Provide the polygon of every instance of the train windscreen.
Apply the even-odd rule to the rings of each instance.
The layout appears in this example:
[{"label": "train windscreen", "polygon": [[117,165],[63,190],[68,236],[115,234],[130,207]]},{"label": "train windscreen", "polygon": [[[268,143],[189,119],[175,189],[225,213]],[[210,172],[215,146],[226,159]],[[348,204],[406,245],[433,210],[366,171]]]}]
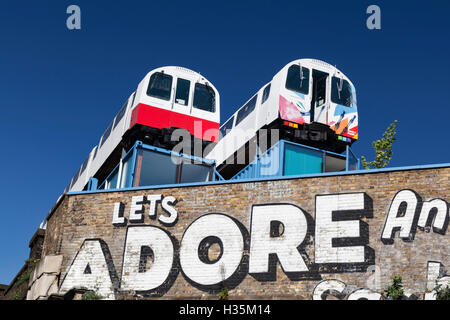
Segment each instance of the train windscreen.
[{"label": "train windscreen", "polygon": [[300,72],[300,65],[293,65],[289,67],[288,71],[285,85],[286,89],[298,92],[304,94],[309,94],[309,85],[310,69],[302,67]]},{"label": "train windscreen", "polygon": [[156,72],[150,77],[149,84],[147,91],[147,95],[157,98],[165,100],[170,100],[172,83],[172,76],[160,72]]},{"label": "train windscreen", "polygon": [[215,112],[215,92],[210,86],[198,83],[196,83],[195,86],[193,106],[198,109],[199,109],[211,112]]},{"label": "train windscreen", "polygon": [[352,90],[351,86],[348,81],[345,80],[340,78],[334,77],[332,79],[332,84],[331,101],[337,104],[350,107],[352,106]]}]

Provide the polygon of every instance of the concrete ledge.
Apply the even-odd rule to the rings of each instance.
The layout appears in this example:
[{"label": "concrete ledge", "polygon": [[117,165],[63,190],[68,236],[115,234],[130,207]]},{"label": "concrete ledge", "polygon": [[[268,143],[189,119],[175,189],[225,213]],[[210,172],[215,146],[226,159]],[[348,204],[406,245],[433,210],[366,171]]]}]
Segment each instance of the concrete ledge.
[{"label": "concrete ledge", "polygon": [[58,282],[60,271],[61,266],[63,259],[63,255],[48,255],[43,258],[32,272],[29,283],[27,296],[27,300],[35,300],[43,297],[47,297],[51,294],[58,293]]}]

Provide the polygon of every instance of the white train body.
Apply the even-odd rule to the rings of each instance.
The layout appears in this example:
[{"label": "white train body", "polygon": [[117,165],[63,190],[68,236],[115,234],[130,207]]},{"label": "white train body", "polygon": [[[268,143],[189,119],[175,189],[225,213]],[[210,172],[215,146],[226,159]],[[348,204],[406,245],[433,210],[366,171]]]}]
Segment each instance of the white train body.
[{"label": "white train body", "polygon": [[301,143],[319,147],[326,150],[342,152],[346,145],[351,145],[358,137],[358,119],[355,88],[349,79],[335,67],[319,60],[311,59],[299,59],[288,64],[277,73],[269,83],[265,85],[220,127],[220,140],[206,158],[215,159],[218,168],[226,163],[233,163],[232,157],[251,140],[255,138],[260,130],[266,128],[273,128],[280,129],[281,138],[297,141]]},{"label": "white train body", "polygon": [[207,142],[218,142],[220,117],[220,96],[215,87],[206,79],[198,73],[182,67],[170,66],[155,69],[149,72],[139,84],[135,92],[133,92],[103,134],[97,146],[95,146],[63,192],[84,190],[91,177],[105,178],[108,173],[119,161],[123,153],[123,147],[132,145],[138,139],[149,139],[148,143],[164,147],[165,135],[174,129],[181,128],[186,130],[197,139]]}]

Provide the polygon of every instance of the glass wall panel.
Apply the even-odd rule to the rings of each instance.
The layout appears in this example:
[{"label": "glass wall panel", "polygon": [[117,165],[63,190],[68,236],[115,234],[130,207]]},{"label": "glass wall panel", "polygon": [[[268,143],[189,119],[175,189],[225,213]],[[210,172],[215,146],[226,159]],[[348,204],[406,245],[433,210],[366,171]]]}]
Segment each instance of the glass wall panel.
[{"label": "glass wall panel", "polygon": [[174,163],[171,158],[171,155],[148,150],[141,150],[142,158],[140,170],[139,181],[139,186],[161,185],[168,184],[175,184],[176,182],[177,164]]},{"label": "glass wall panel", "polygon": [[210,166],[188,163],[190,162],[184,162],[182,166],[181,176],[180,183],[184,183],[199,182],[209,181],[209,175],[211,171],[211,167]]},{"label": "glass wall panel", "polygon": [[348,166],[348,170],[350,171],[354,170],[358,170],[359,169],[358,160],[349,148],[348,151],[347,156]]},{"label": "glass wall panel", "polygon": [[325,161],[325,172],[332,172],[345,171],[346,167],[346,162],[345,158],[329,154],[326,154]]}]

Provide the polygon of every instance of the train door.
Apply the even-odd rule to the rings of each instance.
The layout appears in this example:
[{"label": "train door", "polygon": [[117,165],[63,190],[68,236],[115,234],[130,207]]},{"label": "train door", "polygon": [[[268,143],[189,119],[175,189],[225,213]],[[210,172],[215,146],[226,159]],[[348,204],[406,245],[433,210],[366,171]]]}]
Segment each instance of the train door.
[{"label": "train door", "polygon": [[189,131],[193,134],[194,128],[192,121],[191,114],[193,95],[193,86],[195,83],[195,78],[185,74],[184,74],[177,77],[175,81],[173,97],[172,104],[172,110],[170,122],[172,127],[179,128],[183,128]]},{"label": "train door", "polygon": [[172,106],[172,111],[173,111],[187,115],[191,114],[190,113],[190,106],[192,105],[191,96],[192,98],[191,89],[191,85],[194,81],[188,77],[183,76],[176,78],[175,82],[173,99]]},{"label": "train door", "polygon": [[327,100],[327,87],[329,87],[328,80],[330,74],[317,70],[313,69],[312,76],[312,90],[311,113],[312,111],[311,117],[312,121],[320,123],[327,124],[328,101]]}]

